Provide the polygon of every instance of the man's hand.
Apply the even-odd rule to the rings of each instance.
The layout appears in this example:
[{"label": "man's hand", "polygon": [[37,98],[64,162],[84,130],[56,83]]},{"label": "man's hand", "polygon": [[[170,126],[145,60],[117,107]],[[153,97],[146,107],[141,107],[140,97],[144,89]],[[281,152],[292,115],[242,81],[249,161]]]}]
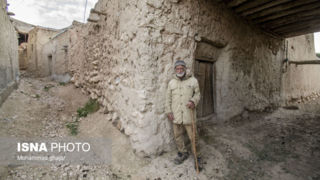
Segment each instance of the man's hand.
[{"label": "man's hand", "polygon": [[194,109],[195,108],[195,104],[191,101],[189,101],[186,106],[191,109]]},{"label": "man's hand", "polygon": [[173,121],[174,120],[174,116],[173,113],[168,113],[167,116],[169,120]]}]

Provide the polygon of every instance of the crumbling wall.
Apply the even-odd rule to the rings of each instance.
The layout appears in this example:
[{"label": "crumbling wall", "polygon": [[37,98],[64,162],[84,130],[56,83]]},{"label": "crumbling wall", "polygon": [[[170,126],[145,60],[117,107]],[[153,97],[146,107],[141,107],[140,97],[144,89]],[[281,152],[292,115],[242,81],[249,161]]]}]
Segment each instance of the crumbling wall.
[{"label": "crumbling wall", "polygon": [[19,69],[21,70],[25,70],[27,67],[27,43],[21,43],[18,48],[19,60]]},{"label": "crumbling wall", "polygon": [[72,60],[73,80],[76,86],[80,87],[92,97],[97,99],[105,107],[106,119],[112,120],[120,130],[129,136],[133,147],[139,155],[152,155],[172,148],[171,124],[164,113],[165,92],[168,81],[172,78],[174,61],[178,59],[185,60],[189,69],[193,70],[195,52],[199,46],[194,36],[205,37],[215,42],[226,44],[224,48],[212,47],[214,52],[208,52],[216,61],[216,71],[217,115],[220,120],[227,119],[240,113],[245,109],[254,110],[263,110],[271,106],[276,106],[280,96],[280,89],[281,79],[280,75],[281,61],[283,57],[282,41],[271,37],[250,26],[236,16],[223,5],[210,1],[174,0],[114,1],[100,0],[94,8],[108,15],[100,15],[97,23],[88,23],[83,39],[82,48],[72,54],[84,54],[83,58],[79,56]]},{"label": "crumbling wall", "polygon": [[36,76],[43,76],[43,74],[46,74],[45,69],[40,68],[40,63],[41,65],[43,60],[41,55],[42,53],[42,47],[54,36],[60,32],[58,30],[50,29],[51,28],[34,27],[29,33],[27,49],[27,55],[28,59],[27,66],[27,71],[32,74]]},{"label": "crumbling wall", "polygon": [[69,37],[68,29],[66,29],[61,32],[55,36],[47,43],[43,46],[42,51],[42,60],[40,64],[39,63],[39,68],[42,69],[42,75],[45,76],[50,76],[57,81],[66,82],[70,80],[70,76],[68,74],[68,63],[69,57],[68,55]]},{"label": "crumbling wall", "polygon": [[[83,28],[84,24],[74,21],[72,25],[60,31],[59,33],[49,39],[51,40],[45,44],[44,44],[41,50],[41,60],[38,65],[40,70],[39,72],[41,76],[50,76],[54,80],[61,82],[69,82],[71,77],[70,72],[72,75],[73,71],[71,65],[76,63],[70,63],[70,59],[77,61],[76,58],[83,50],[84,47],[76,47],[79,43],[82,44],[84,35],[80,32],[86,28]],[[82,56],[79,57],[82,58]]]},{"label": "crumbling wall", "polygon": [[19,78],[19,73],[18,50],[18,44],[16,31],[11,23],[6,11],[7,4],[7,0],[0,0],[0,25],[1,23],[0,30],[0,86],[0,106],[11,92],[17,85]]},{"label": "crumbling wall", "polygon": [[[320,65],[318,64],[302,65],[298,65],[285,63],[283,66],[283,85],[282,83],[283,89],[282,94],[284,103],[298,100],[304,97],[312,95],[314,93],[319,93],[320,91],[319,74],[320,76]],[[320,60],[318,57],[316,57],[314,45],[314,39],[313,34],[307,34],[309,35],[304,35],[287,39],[288,45],[288,61],[297,61],[316,60]]]}]

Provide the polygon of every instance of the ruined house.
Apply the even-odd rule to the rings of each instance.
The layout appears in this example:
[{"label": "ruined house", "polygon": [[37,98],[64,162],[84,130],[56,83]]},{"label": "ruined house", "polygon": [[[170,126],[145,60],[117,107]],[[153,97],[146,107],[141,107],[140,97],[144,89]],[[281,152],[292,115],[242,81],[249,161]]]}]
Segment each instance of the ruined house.
[{"label": "ruined house", "polygon": [[[260,1],[230,0],[226,1],[158,0],[129,1],[99,0],[88,19],[89,23],[78,28],[69,35],[67,31],[57,34],[50,31],[50,35],[56,35],[51,41],[44,46],[42,62],[48,62],[40,65],[36,57],[31,58],[35,67],[44,67],[46,76],[59,72],[55,68],[63,70],[58,73],[63,74],[68,71],[74,84],[102,104],[107,120],[111,121],[130,138],[131,143],[137,154],[147,156],[158,154],[171,148],[172,139],[171,126],[164,113],[165,95],[167,84],[174,74],[173,67],[174,62],[179,59],[185,60],[189,69],[199,81],[202,97],[196,113],[200,124],[221,122],[248,111],[268,111],[287,104],[294,99],[298,99],[320,91],[320,85],[318,81],[320,66],[314,65],[297,65],[296,61],[304,63],[307,59],[317,63],[320,61],[315,56],[312,33],[320,29],[313,18],[319,3],[315,1],[298,1],[294,3],[285,1]],[[299,14],[307,9],[311,11],[305,14]],[[30,34],[29,39],[35,38]]]},{"label": "ruined house", "polygon": [[0,25],[1,23],[0,30],[0,86],[0,106],[13,90],[13,89],[17,87],[19,80],[19,73],[18,50],[18,44],[17,35],[13,25],[10,21],[10,17],[7,14],[7,0],[0,0]]},{"label": "ruined house", "polygon": [[69,65],[70,54],[69,52],[77,41],[75,40],[80,32],[83,25],[82,23],[74,21],[71,26],[64,29],[50,39],[50,41],[43,45],[41,53],[41,61],[39,62],[41,69],[42,75],[51,77],[55,80],[61,82],[68,82],[71,77],[68,72],[72,70],[68,67]]},{"label": "ruined house", "polygon": [[27,54],[27,46],[29,33],[35,26],[18,20],[11,17],[10,19],[12,23],[13,24],[18,36],[18,42],[19,48],[18,46],[19,62],[19,69],[21,70],[25,70],[27,67],[27,61],[28,63]]},{"label": "ruined house", "polygon": [[49,28],[45,28],[40,26],[36,26],[28,33],[27,54],[27,61],[26,70],[31,73],[37,76],[45,76],[46,74],[47,73],[42,70],[44,69],[41,57],[42,48],[45,43],[49,42],[50,39],[54,36],[59,33],[59,30]]}]

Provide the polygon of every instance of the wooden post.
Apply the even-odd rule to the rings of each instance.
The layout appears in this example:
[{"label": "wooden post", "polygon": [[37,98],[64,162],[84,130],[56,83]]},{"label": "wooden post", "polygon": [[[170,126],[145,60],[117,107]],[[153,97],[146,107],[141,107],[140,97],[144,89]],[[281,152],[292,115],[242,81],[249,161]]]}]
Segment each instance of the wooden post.
[{"label": "wooden post", "polygon": [[310,64],[308,65],[313,64],[320,64],[320,60],[306,60],[304,61],[289,61],[289,64],[303,65]]},{"label": "wooden post", "polygon": [[105,15],[106,16],[108,14],[103,12],[93,9],[92,8],[90,12],[93,13],[100,15]]},{"label": "wooden post", "polygon": [[90,22],[97,23],[99,21],[97,20],[96,20],[88,18],[87,21]]},{"label": "wooden post", "polygon": [[194,156],[196,168],[197,174],[199,174],[199,169],[197,156],[196,145],[196,141],[195,143],[196,137],[195,139],[196,133],[196,126],[195,122],[194,117],[193,109],[190,109],[190,113],[192,120],[192,145]]}]

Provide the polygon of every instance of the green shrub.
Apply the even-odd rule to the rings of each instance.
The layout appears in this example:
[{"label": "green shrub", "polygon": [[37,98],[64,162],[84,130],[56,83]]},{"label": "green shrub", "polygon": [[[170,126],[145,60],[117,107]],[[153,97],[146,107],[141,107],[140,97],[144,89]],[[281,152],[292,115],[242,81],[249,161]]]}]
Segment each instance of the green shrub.
[{"label": "green shrub", "polygon": [[78,113],[78,117],[86,117],[88,113],[88,111],[87,111],[83,108],[78,108],[77,113]]},{"label": "green shrub", "polygon": [[71,135],[76,135],[78,134],[79,120],[80,117],[86,117],[89,113],[93,113],[99,110],[99,103],[96,101],[98,100],[90,99],[89,100],[85,105],[86,106],[77,109],[77,114],[78,112],[76,119],[72,122],[68,122],[66,125],[66,126],[69,130]]},{"label": "green shrub", "polygon": [[68,122],[66,125],[66,126],[70,131],[71,135],[77,135],[78,133],[79,121],[75,120],[77,121],[72,122]]},{"label": "green shrub", "polygon": [[43,89],[45,89],[43,90],[48,92],[50,88],[54,87],[54,85],[48,84],[49,85],[45,85]]},{"label": "green shrub", "polygon": [[93,99],[90,99],[85,105],[83,108],[79,108],[77,111],[78,113],[78,117],[86,117],[89,113],[93,113],[99,110],[99,102],[98,104],[97,100]]}]

